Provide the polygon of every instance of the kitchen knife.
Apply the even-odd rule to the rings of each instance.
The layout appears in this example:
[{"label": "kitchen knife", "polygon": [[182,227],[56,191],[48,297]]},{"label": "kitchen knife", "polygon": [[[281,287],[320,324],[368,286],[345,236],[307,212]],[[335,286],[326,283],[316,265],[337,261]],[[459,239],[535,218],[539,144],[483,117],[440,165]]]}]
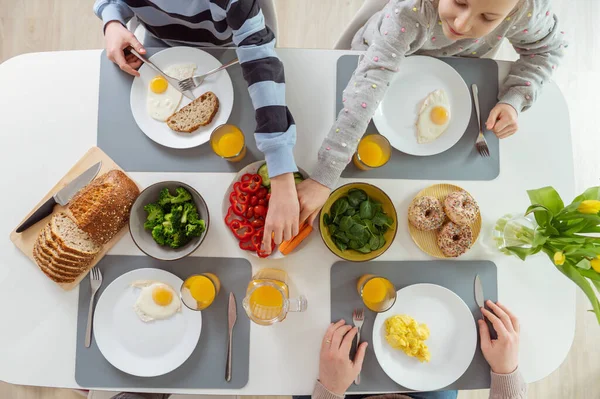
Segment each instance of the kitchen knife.
[{"label": "kitchen knife", "polygon": [[234,294],[231,291],[229,295],[228,318],[228,332],[229,336],[228,343],[225,380],[230,383],[232,376],[232,349],[233,329],[237,319],[237,313],[236,302]]},{"label": "kitchen knife", "polygon": [[[485,302],[482,284],[479,275],[476,275],[474,285],[475,300],[479,308],[485,308]],[[492,324],[489,319],[485,318],[482,314],[483,319],[487,324],[490,334],[491,339],[497,339],[497,335],[495,330],[493,328]]]},{"label": "kitchen knife", "polygon": [[63,188],[51,197],[43,204],[23,223],[16,229],[16,233],[21,233],[36,223],[53,213],[54,205],[59,204],[65,206],[77,192],[91,182],[96,176],[100,170],[102,165],[102,160],[88,169],[70,182]]}]

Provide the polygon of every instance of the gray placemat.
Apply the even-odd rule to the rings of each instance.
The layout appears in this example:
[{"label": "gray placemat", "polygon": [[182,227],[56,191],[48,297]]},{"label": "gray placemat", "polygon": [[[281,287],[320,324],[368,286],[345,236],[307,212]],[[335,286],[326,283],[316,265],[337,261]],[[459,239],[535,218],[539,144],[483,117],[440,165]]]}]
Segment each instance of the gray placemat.
[{"label": "gray placemat", "polygon": [[[243,131],[246,138],[247,154],[242,161],[234,163],[225,161],[214,153],[208,143],[189,149],[172,149],[156,143],[146,136],[137,125],[132,114],[130,104],[130,93],[133,77],[123,72],[106,57],[104,50],[100,57],[100,74],[97,141],[97,145],[124,170],[130,172],[237,172],[249,164],[258,160],[264,159],[264,155],[257,149],[254,138],[255,124],[255,113],[240,66],[235,65],[227,69],[233,83],[234,103],[228,123],[236,125]],[[234,49],[203,49],[223,63],[229,62],[237,56]],[[162,48],[147,48],[148,57],[157,52]]]},{"label": "gray placemat", "polygon": [[[343,173],[341,177],[352,178],[366,178],[446,180],[494,180],[499,174],[499,145],[498,138],[491,132],[484,132],[491,154],[490,158],[484,158],[479,155],[474,146],[478,133],[478,127],[476,113],[473,105],[471,119],[465,133],[456,145],[443,153],[431,156],[415,156],[403,153],[394,148],[390,161],[382,167],[368,171],[361,171],[351,162]],[[478,84],[481,115],[483,121],[487,120],[490,110],[497,104],[498,82],[498,66],[495,61],[487,59],[441,58],[440,60],[452,66],[461,76],[470,89],[472,83]],[[343,107],[342,94],[349,81],[358,61],[358,55],[346,55],[339,58],[337,67],[336,98],[336,116]],[[366,134],[379,133],[372,120],[366,130]]]},{"label": "gray placemat", "polygon": [[[110,255],[104,257],[98,264],[103,275],[103,283],[95,298],[99,299],[104,289],[116,278],[129,271],[141,268],[154,268],[163,269],[184,279],[190,275],[206,272],[214,272],[221,281],[221,289],[213,304],[206,310],[202,312],[202,331],[197,345],[193,353],[180,367],[165,375],[150,378],[138,377],[124,373],[112,366],[103,356],[99,350],[93,338],[91,348],[85,348],[84,341],[90,295],[89,275],[80,284],[78,311],[75,379],[78,384],[87,388],[121,388],[138,389],[155,388],[160,389],[179,388],[228,389],[241,389],[248,383],[249,367],[250,320],[244,315],[242,303],[252,271],[251,265],[246,259],[188,257],[175,262],[159,261],[146,256],[118,256]],[[234,331],[232,359],[232,380],[228,384],[225,380],[225,372],[227,341],[227,309],[229,292],[234,292],[236,299],[238,316]]]},{"label": "gray placemat", "polygon": [[[364,306],[356,290],[357,279],[364,274],[375,274],[389,279],[397,289],[420,283],[432,283],[448,288],[460,296],[471,310],[476,320],[482,316],[474,297],[474,281],[476,273],[480,275],[486,299],[497,301],[497,269],[495,263],[488,261],[379,261],[366,263],[338,262],[331,267],[331,322],[343,319],[352,324],[352,310]],[[348,389],[352,392],[379,393],[407,391],[407,389],[397,384],[387,376],[380,366],[372,349],[373,324],[376,316],[374,312],[366,311],[364,324],[361,333],[361,339],[369,344],[361,375],[361,382],[359,386],[353,385]],[[481,389],[490,387],[490,368],[482,355],[478,341],[476,353],[471,364],[463,376],[445,389]]]}]

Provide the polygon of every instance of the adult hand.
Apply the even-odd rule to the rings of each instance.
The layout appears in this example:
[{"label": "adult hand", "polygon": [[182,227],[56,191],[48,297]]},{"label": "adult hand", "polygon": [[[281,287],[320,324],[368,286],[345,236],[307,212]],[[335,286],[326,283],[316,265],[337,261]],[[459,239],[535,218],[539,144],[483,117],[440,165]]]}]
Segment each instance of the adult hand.
[{"label": "adult hand", "polygon": [[141,76],[137,70],[141,66],[142,61],[132,54],[125,56],[124,49],[130,46],[141,54],[145,54],[146,52],[142,45],[131,32],[118,21],[110,21],[105,28],[105,46],[107,53],[107,57],[121,68],[125,72],[133,76]]},{"label": "adult hand", "polygon": [[292,173],[288,173],[271,178],[271,195],[267,215],[265,221],[263,241],[263,250],[267,253],[271,253],[272,243],[272,239],[278,246],[283,241],[290,240],[298,234],[299,230],[299,205],[294,178]]},{"label": "adult hand", "polygon": [[503,103],[498,103],[490,112],[486,125],[487,129],[493,131],[499,139],[507,138],[518,131],[518,116],[517,112],[511,105]]},{"label": "adult hand", "polygon": [[497,333],[499,339],[491,340],[488,326],[483,319],[478,320],[481,342],[481,347],[484,357],[491,367],[493,372],[499,374],[509,374],[516,370],[518,366],[518,360],[519,338],[520,327],[518,319],[503,305],[499,303],[495,304],[489,300],[485,303],[493,310],[493,313],[484,308],[481,309],[485,317],[489,319]]},{"label": "adult hand", "polygon": [[353,382],[361,370],[368,344],[364,342],[360,344],[357,350],[354,361],[349,359],[349,355],[353,341],[357,334],[357,328],[346,325],[344,320],[341,320],[336,323],[329,326],[323,340],[320,354],[319,375],[319,380],[321,384],[331,392],[342,397]]},{"label": "adult hand", "polygon": [[298,184],[297,189],[298,198],[300,206],[300,224],[307,220],[308,224],[312,225],[320,210],[328,198],[331,192],[329,188],[309,178]]}]

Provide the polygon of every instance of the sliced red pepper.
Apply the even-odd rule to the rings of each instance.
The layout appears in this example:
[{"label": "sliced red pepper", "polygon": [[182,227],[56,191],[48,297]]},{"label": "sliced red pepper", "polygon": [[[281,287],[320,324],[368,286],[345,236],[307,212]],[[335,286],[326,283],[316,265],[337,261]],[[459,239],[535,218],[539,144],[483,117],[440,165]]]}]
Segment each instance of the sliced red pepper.
[{"label": "sliced red pepper", "polygon": [[255,232],[253,227],[249,224],[245,222],[235,221],[229,226],[236,238],[241,241],[250,241],[253,236]]},{"label": "sliced red pepper", "polygon": [[251,180],[256,183],[260,186],[262,183],[262,177],[259,175],[257,174],[253,174]]},{"label": "sliced red pepper", "polygon": [[233,186],[233,190],[235,191],[237,195],[241,194],[243,191],[241,189],[241,183],[239,182],[235,182]]},{"label": "sliced red pepper", "polygon": [[255,219],[251,221],[251,225],[256,229],[254,230],[264,227],[265,221],[261,219]]},{"label": "sliced red pepper", "polygon": [[229,200],[231,205],[235,204],[237,201],[237,195],[235,191],[232,191],[229,196]]},{"label": "sliced red pepper", "polygon": [[253,175],[251,174],[244,174],[241,178],[241,182],[247,182],[252,180]]},{"label": "sliced red pepper", "polygon": [[256,250],[251,240],[247,240],[249,241],[240,241],[239,243],[239,247],[243,250],[254,252]]},{"label": "sliced red pepper", "polygon": [[226,225],[229,226],[230,226],[233,221],[238,220],[239,222],[239,216],[235,215],[233,212],[233,208],[231,205],[228,209],[227,215],[226,216],[224,220]]},{"label": "sliced red pepper", "polygon": [[250,205],[253,206],[257,205],[259,200],[259,199],[256,195],[252,195],[254,196],[251,196],[250,201]]},{"label": "sliced red pepper", "polygon": [[247,211],[247,205],[239,203],[240,202],[234,202],[236,203],[232,204],[234,214],[239,215],[237,216],[245,217],[245,215]]},{"label": "sliced red pepper", "polygon": [[237,194],[237,199],[239,203],[246,205],[248,205],[250,201],[250,197],[247,193],[243,192],[239,194]]},{"label": "sliced red pepper", "polygon": [[241,191],[250,194],[256,194],[260,187],[260,185],[253,181],[245,181],[247,182],[242,182],[240,188]]},{"label": "sliced red pepper", "polygon": [[251,239],[256,251],[257,247],[259,250],[262,244],[262,243],[264,232],[264,228],[258,228],[260,229],[255,229],[255,232]]}]

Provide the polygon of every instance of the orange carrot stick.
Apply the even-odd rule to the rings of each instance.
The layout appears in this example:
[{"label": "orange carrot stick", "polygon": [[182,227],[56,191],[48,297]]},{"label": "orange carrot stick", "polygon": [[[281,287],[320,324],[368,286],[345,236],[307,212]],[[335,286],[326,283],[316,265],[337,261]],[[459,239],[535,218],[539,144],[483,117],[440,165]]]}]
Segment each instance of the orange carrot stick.
[{"label": "orange carrot stick", "polygon": [[291,240],[282,242],[279,247],[279,251],[284,255],[287,255],[293,251],[312,231],[313,227],[305,222],[301,227],[299,232],[297,236],[293,237]]}]

